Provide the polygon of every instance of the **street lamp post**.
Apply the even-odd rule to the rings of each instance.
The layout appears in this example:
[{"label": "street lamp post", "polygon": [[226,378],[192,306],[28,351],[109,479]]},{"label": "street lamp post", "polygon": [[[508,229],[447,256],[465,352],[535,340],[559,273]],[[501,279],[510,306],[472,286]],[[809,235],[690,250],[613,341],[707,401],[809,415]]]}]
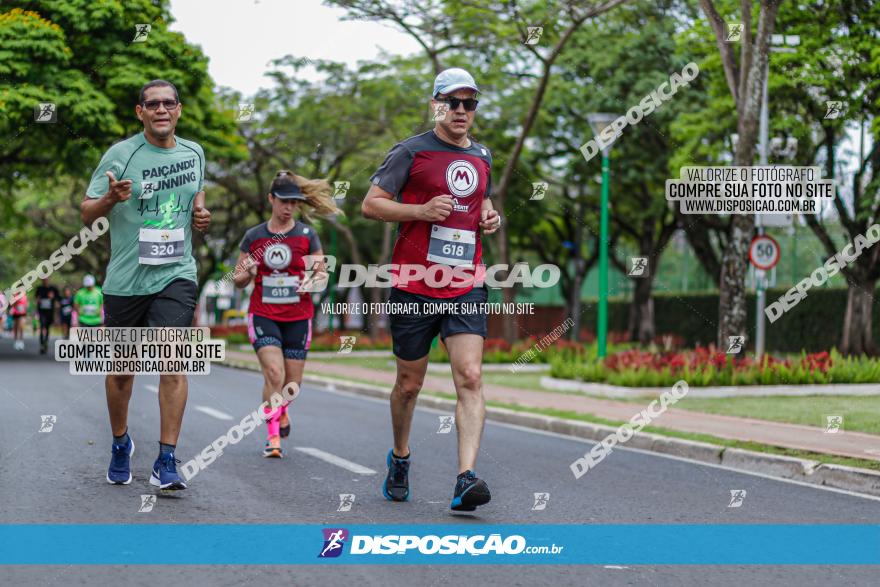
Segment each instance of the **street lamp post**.
[{"label": "street lamp post", "polygon": [[[610,144],[602,147],[602,182],[600,210],[599,289],[599,299],[597,332],[598,358],[604,358],[607,353],[608,307],[609,232],[609,212]],[[590,113],[587,118],[598,140],[603,130],[619,117],[619,115],[608,113]]]},{"label": "street lamp post", "polygon": [[[755,352],[757,361],[761,361],[765,350],[766,326],[764,314],[766,303],[766,293],[765,272],[756,268],[755,273],[756,297],[756,331]],[[769,89],[769,57],[763,73],[764,79],[759,124],[760,141],[759,146],[759,162],[761,166],[767,166],[769,162],[768,156],[769,140]],[[771,52],[783,52],[792,53],[796,51],[793,47],[798,46],[800,41],[799,35],[776,35],[771,36]],[[755,216],[755,227],[758,235],[764,235],[766,218],[758,212]]]}]

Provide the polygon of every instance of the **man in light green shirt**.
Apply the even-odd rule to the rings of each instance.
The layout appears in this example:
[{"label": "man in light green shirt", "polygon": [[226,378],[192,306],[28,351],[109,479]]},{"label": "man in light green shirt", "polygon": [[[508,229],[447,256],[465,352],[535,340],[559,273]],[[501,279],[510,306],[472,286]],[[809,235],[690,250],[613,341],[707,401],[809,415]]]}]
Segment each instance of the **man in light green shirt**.
[{"label": "man in light green shirt", "polygon": [[101,326],[102,322],[102,315],[103,299],[102,290],[95,285],[95,278],[91,275],[86,275],[83,280],[83,288],[77,291],[74,297],[73,304],[78,316],[77,319],[79,327],[94,327]]},{"label": "man in light green shirt", "polygon": [[[191,226],[203,232],[210,223],[210,214],[205,208],[204,178],[205,158],[201,145],[175,136],[175,128],[182,111],[177,88],[167,80],[153,80],[142,88],[134,111],[145,127],[143,132],[110,147],[95,170],[81,206],[82,218],[87,226],[104,216],[110,221],[111,255],[103,288],[105,325],[109,327],[188,327],[192,325],[197,293],[195,260],[192,256]],[[187,486],[177,473],[174,453],[185,409],[188,388],[185,374],[160,374],[159,399],[161,420],[160,453],[153,467],[150,483],[164,490],[183,490]],[[128,433],[127,419],[134,375],[108,375],[106,381],[108,408],[113,436],[112,457],[106,480],[112,484],[129,484],[132,480],[130,461],[135,446]]]}]

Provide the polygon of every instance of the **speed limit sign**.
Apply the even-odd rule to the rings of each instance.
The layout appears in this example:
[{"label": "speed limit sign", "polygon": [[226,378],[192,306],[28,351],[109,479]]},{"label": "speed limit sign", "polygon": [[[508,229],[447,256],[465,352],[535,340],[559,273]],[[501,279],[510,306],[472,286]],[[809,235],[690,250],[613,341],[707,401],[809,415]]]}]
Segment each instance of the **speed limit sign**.
[{"label": "speed limit sign", "polygon": [[774,267],[780,261],[780,249],[779,245],[774,239],[767,235],[759,235],[752,240],[749,251],[749,258],[751,263],[757,268],[763,270],[768,270]]}]

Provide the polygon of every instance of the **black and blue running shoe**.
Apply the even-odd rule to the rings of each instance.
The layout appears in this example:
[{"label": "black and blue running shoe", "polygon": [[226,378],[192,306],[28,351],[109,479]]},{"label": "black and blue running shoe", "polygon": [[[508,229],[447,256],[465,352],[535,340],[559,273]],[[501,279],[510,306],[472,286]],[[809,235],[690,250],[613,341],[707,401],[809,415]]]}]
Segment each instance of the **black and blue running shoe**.
[{"label": "black and blue running shoe", "polygon": [[408,501],[410,494],[409,487],[408,474],[410,462],[409,457],[402,459],[394,457],[393,449],[388,451],[387,460],[388,472],[383,487],[383,494],[386,499],[390,501]]},{"label": "black and blue running shoe", "polygon": [[176,464],[182,462],[175,458],[173,452],[160,454],[154,464],[150,480],[150,484],[158,487],[162,490],[182,490],[187,488],[186,484],[177,473]]},{"label": "black and blue running shoe", "polygon": [[111,461],[106,478],[108,483],[125,485],[130,484],[132,480],[131,467],[131,458],[134,453],[135,447],[132,439],[129,436],[127,444],[112,444],[111,453],[112,451]]},{"label": "black and blue running shoe", "polygon": [[473,471],[469,470],[458,475],[453,497],[450,508],[455,511],[474,511],[477,507],[485,504],[489,502],[491,498],[490,492],[486,483],[482,480],[477,478]]}]

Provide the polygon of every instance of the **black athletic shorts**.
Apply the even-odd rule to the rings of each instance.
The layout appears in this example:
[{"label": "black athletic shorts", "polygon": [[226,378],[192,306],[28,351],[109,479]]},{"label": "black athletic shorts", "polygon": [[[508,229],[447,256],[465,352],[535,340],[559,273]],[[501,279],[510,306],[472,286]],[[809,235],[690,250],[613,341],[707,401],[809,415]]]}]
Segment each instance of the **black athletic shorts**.
[{"label": "black athletic shorts", "polygon": [[305,360],[311,341],[311,319],[292,321],[279,321],[251,313],[248,317],[248,331],[249,339],[256,351],[267,346],[275,346],[281,348],[285,359],[300,360]]},{"label": "black athletic shorts", "polygon": [[[451,298],[435,298],[407,292],[393,287],[388,301],[392,304],[405,304],[404,311],[396,312],[393,306],[389,316],[394,355],[400,359],[410,361],[420,359],[429,353],[433,339],[439,334],[442,340],[456,334],[469,333],[487,337],[487,313],[477,306],[487,303],[488,293],[486,287],[474,287],[470,292]],[[442,313],[432,312],[432,304],[436,308],[444,306]]]},{"label": "black athletic shorts", "polygon": [[54,321],[54,310],[39,310],[39,321],[41,326],[46,327],[51,326]]},{"label": "black athletic shorts", "polygon": [[177,279],[168,284],[164,289],[156,293],[147,295],[123,296],[104,294],[103,298],[106,327],[192,327],[196,303],[197,284],[187,279]]}]

